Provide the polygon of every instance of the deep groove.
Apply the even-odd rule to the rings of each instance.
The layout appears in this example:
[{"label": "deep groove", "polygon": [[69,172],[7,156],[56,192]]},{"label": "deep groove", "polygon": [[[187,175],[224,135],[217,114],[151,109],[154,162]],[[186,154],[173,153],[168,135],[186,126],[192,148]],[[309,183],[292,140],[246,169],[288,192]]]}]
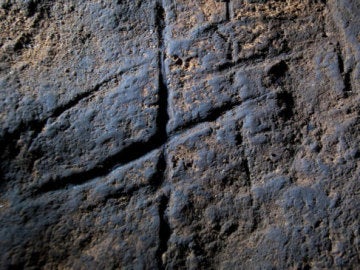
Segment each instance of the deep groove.
[{"label": "deep groove", "polygon": [[167,167],[165,156],[163,151],[160,155],[156,165],[156,171],[149,181],[150,185],[152,186],[154,190],[158,190],[161,186],[163,183],[165,179],[164,176],[166,169],[166,165]]},{"label": "deep groove", "polygon": [[[50,179],[43,184],[37,187],[33,194],[35,195],[65,188],[70,185],[80,185],[99,177],[105,176],[116,168],[124,166],[133,162],[145,156],[154,150],[164,148],[171,140],[174,136],[160,137],[159,132],[154,135],[147,142],[136,142],[123,149],[117,153],[107,158],[95,167],[87,171],[76,173],[66,177],[57,177]],[[195,121],[178,128],[178,134],[193,128],[206,122],[211,122],[215,121],[226,113],[241,105],[241,101],[236,103],[228,103],[223,106],[212,111],[213,112],[201,121]],[[161,158],[164,165],[158,165],[164,172],[166,168],[164,153]],[[249,99],[252,101],[262,99],[269,94],[264,94],[255,99]]]},{"label": "deep groove", "polygon": [[158,107],[159,105],[158,113],[156,121],[158,129],[158,134],[159,140],[165,143],[168,137],[166,129],[167,124],[169,119],[168,110],[168,99],[169,93],[167,85],[165,67],[164,63],[166,55],[165,54],[164,42],[165,30],[165,11],[163,7],[160,3],[157,2],[155,11],[157,32],[158,34],[159,58],[159,63],[158,61],[159,69],[159,73],[158,82],[159,86],[158,93]]},{"label": "deep groove", "polygon": [[[87,171],[73,174],[67,177],[59,177],[50,179],[39,187],[36,188],[35,195],[65,188],[70,185],[80,185],[98,177],[104,176],[116,168],[124,166],[133,162],[145,156],[154,150],[163,148],[174,136],[163,138],[157,134],[153,135],[148,142],[137,142],[130,145],[119,152],[107,158],[101,162],[94,168]],[[194,121],[190,124],[178,128],[178,134],[193,128],[206,122],[211,122],[215,121],[226,113],[241,105],[243,103],[240,102],[236,103],[228,104],[215,110],[207,117],[199,121]],[[263,98],[269,94],[263,94],[254,100],[258,100]],[[165,157],[162,155],[163,162],[165,162]],[[250,101],[254,101],[252,98]],[[161,167],[162,165],[157,165]]]},{"label": "deep groove", "polygon": [[[113,168],[125,165],[134,161],[167,143],[168,137],[166,130],[167,123],[169,119],[167,108],[168,106],[168,89],[166,83],[166,78],[164,64],[164,41],[163,43],[165,26],[165,15],[163,7],[158,3],[155,8],[155,18],[159,42],[159,74],[158,81],[159,85],[158,102],[159,107],[156,122],[158,129],[155,135],[151,137],[149,141],[145,142],[137,142],[132,144],[101,162],[95,167],[87,171],[73,174],[67,177],[56,177],[47,181],[37,189],[35,193],[38,194],[65,188],[69,185],[80,185],[92,179],[106,175],[109,171],[113,170]],[[65,111],[79,103],[83,99],[95,92],[104,84],[112,80],[116,76],[112,76],[102,83],[93,88],[92,92],[81,95],[64,106],[52,115],[57,116],[61,114]]]},{"label": "deep groove", "polygon": [[336,49],[338,60],[338,66],[339,70],[343,77],[344,87],[344,91],[345,95],[352,91],[351,81],[351,77],[352,69],[349,69],[349,70],[345,72],[344,63],[343,57],[340,45],[341,44],[337,43]]},{"label": "deep groove", "polygon": [[[159,36],[159,102],[159,113],[156,121],[158,125],[160,132],[149,141],[150,147],[144,147],[150,151],[151,151],[165,144],[168,140],[168,136],[166,133],[166,125],[169,119],[167,110],[168,104],[168,91],[165,74],[164,61],[165,55],[163,45],[165,24],[164,19],[164,9],[160,4],[156,4],[156,23]],[[129,68],[122,70],[116,74],[109,77],[96,85],[90,90],[78,95],[67,103],[57,108],[47,117],[41,120],[33,120],[25,123],[21,123],[13,132],[6,132],[4,136],[0,139],[0,150],[4,150],[6,146],[17,141],[24,132],[33,131],[37,134],[40,133],[46,124],[47,120],[51,118],[58,117],[65,112],[75,106],[84,99],[90,96],[113,79],[130,70],[140,65],[140,63]],[[213,110],[210,114],[199,122],[193,121],[181,127],[177,128],[177,130],[193,127],[198,124],[215,120],[228,110],[230,110],[241,103],[234,103],[232,104],[225,104],[225,105]],[[88,175],[96,174],[95,178],[102,175],[111,168],[99,169],[92,169],[88,172],[79,173],[75,176],[85,176],[85,179],[89,179],[90,176],[86,177]],[[226,63],[217,67],[217,71],[224,71],[243,63],[244,61],[241,60],[230,63]],[[139,157],[138,152],[147,153],[146,151],[135,151],[137,154],[133,154],[132,156],[137,156],[137,158],[129,158],[125,164],[137,159]],[[114,164],[108,160],[111,160],[118,155],[123,156],[122,150],[120,153],[106,159],[105,164]],[[135,148],[139,145],[149,145],[145,143],[135,143],[133,147],[130,146],[125,149]],[[263,56],[259,57],[253,56],[249,60],[261,60]],[[347,89],[351,89],[350,80],[346,80]],[[346,74],[346,78],[350,78],[350,71]],[[67,186],[65,184],[61,184],[59,188]],[[81,180],[80,182],[83,183],[88,180]],[[53,190],[58,188],[52,188],[48,190]],[[70,176],[63,179],[71,178]],[[97,166],[102,167],[102,165]]]},{"label": "deep groove", "polygon": [[158,136],[154,135],[149,141],[145,142],[138,142],[134,143],[115,154],[106,158],[103,162],[101,162],[95,167],[87,171],[72,174],[66,177],[56,177],[48,180],[35,190],[35,195],[52,191],[63,189],[70,185],[79,185],[89,181],[89,180],[106,175],[110,172],[115,168],[128,164],[144,156],[154,150],[161,147],[165,143],[162,141],[160,141]]},{"label": "deep groove", "polygon": [[156,123],[158,128],[158,134],[159,140],[165,143],[167,139],[168,135],[166,129],[169,118],[168,111],[167,112],[168,104],[168,90],[166,85],[164,81],[165,80],[162,72],[160,70],[159,74],[159,78],[158,101],[158,114],[156,119]]},{"label": "deep groove", "polygon": [[[123,149],[119,152],[107,158],[95,167],[87,171],[76,173],[66,177],[56,177],[48,180],[42,185],[37,187],[34,195],[40,194],[61,189],[64,189],[68,186],[83,184],[93,179],[104,176],[116,168],[124,166],[137,160],[155,150],[165,146],[169,142],[169,138],[160,136],[160,132],[151,137],[150,141],[144,142],[136,142]],[[194,121],[181,128],[181,130],[187,130],[205,122],[210,122],[214,121],[220,117],[225,113],[240,105],[240,103],[236,103],[232,104],[229,104],[216,109],[209,115],[201,121]],[[165,171],[167,165],[163,154],[159,163],[158,168],[161,171]],[[154,186],[162,184],[155,184],[155,180],[160,181],[155,179],[152,182]],[[163,180],[156,176],[157,179]],[[155,174],[159,176],[159,173]]]},{"label": "deep groove", "polygon": [[[159,61],[159,76],[158,80],[159,84],[158,95],[158,115],[156,121],[158,129],[157,136],[159,144],[165,145],[168,140],[167,125],[169,120],[168,107],[169,89],[168,91],[167,79],[164,61],[166,57],[164,40],[165,40],[165,30],[166,25],[165,20],[165,11],[163,5],[162,0],[159,0],[156,5],[155,15],[156,17],[156,24],[158,35]],[[166,251],[168,247],[168,241],[171,235],[171,231],[165,212],[168,206],[169,200],[168,196],[162,195],[159,204],[158,212],[159,216],[159,245],[156,254],[157,263],[159,269],[165,269],[164,262],[163,264],[162,256]],[[157,173],[153,176],[150,182],[155,189],[157,189],[162,185],[165,180],[165,172],[167,166],[165,156],[165,148],[159,158],[156,169]]]},{"label": "deep groove", "polygon": [[[166,129],[169,118],[168,111],[168,97],[169,93],[167,85],[165,68],[164,64],[165,54],[164,42],[165,30],[165,12],[163,6],[158,2],[155,7],[155,17],[156,26],[159,37],[159,61],[158,65],[159,71],[158,79],[159,87],[158,105],[159,107],[156,121],[158,129],[155,135],[145,142],[136,142],[126,147],[115,154],[106,158],[100,162],[93,168],[86,171],[75,173],[65,177],[57,176],[53,178],[47,179],[41,184],[34,188],[34,195],[36,195],[65,188],[68,186],[83,184],[93,179],[104,176],[116,168],[123,166],[135,161],[151,152],[151,151],[165,147],[172,137],[167,133]],[[208,122],[212,122],[243,103],[241,101],[231,102],[229,101],[221,106],[210,111],[204,118],[191,121],[182,126],[176,128],[171,134],[177,133],[181,133],[198,125]],[[64,112],[77,104],[83,99],[95,92],[105,84],[128,70],[128,69],[120,72],[112,76],[95,86],[90,93],[79,95],[76,99],[57,109],[51,117],[58,116]],[[157,167],[158,172],[154,177],[152,182],[155,187],[161,186],[163,179],[156,177],[166,170],[166,162],[163,155]]]},{"label": "deep groove", "polygon": [[155,7],[155,23],[157,31],[158,37],[158,47],[160,52],[162,52],[164,48],[163,49],[164,43],[164,39],[165,21],[165,11],[161,3],[161,0],[158,0]]},{"label": "deep groove", "polygon": [[344,85],[345,87],[344,92],[347,94],[351,92],[352,90],[351,80],[351,76],[352,70],[350,69],[349,71],[344,74]]},{"label": "deep groove", "polygon": [[251,204],[253,215],[253,219],[252,221],[253,223],[251,227],[250,231],[253,232],[259,227],[260,221],[260,217],[259,210],[260,212],[259,206],[255,205],[255,204],[251,189],[252,187],[252,181],[250,169],[248,160],[246,157],[243,162],[244,169],[246,176],[246,183],[250,190],[248,191],[250,192]]},{"label": "deep groove", "polygon": [[160,199],[159,206],[158,205],[159,225],[159,244],[158,248],[156,252],[156,256],[159,270],[160,269],[165,269],[164,262],[163,264],[162,256],[166,251],[168,247],[168,242],[170,238],[172,232],[167,218],[165,213],[169,203],[169,199],[166,195],[162,195]]},{"label": "deep groove", "polygon": [[223,0],[224,3],[225,1],[225,10],[226,8],[225,13],[225,19],[226,21],[230,21],[231,17],[230,10],[230,0]]},{"label": "deep groove", "polygon": [[87,98],[100,89],[102,85],[107,84],[113,78],[109,78],[102,83],[97,84],[96,86],[89,91],[87,91],[78,95],[67,103],[60,106],[55,109],[52,114],[51,117],[58,117],[66,111],[70,109],[78,104],[83,100]]},{"label": "deep groove", "polygon": [[344,63],[342,53],[340,46],[340,45],[341,44],[337,43],[336,49],[338,60],[338,65],[340,73],[343,74],[344,70]]},{"label": "deep groove", "polygon": [[233,60],[233,50],[232,46],[233,48],[232,44],[233,45],[231,41],[228,41],[228,50],[226,55],[226,59],[232,62]]},{"label": "deep groove", "polygon": [[216,120],[222,116],[229,111],[242,104],[242,102],[241,101],[237,101],[235,102],[227,102],[221,105],[220,107],[214,108],[210,111],[208,113],[206,116],[200,119],[193,119],[190,121],[181,126],[176,127],[172,133],[172,134],[182,132],[182,131],[190,129],[200,124],[207,122],[212,122]]},{"label": "deep groove", "polygon": [[129,71],[139,66],[140,65],[135,65],[128,68],[122,70],[114,74],[95,85],[94,87],[87,91],[78,95],[67,103],[55,109],[50,117],[52,118],[57,117],[58,117],[65,112],[78,104],[83,100],[87,98],[98,91],[107,84],[118,77],[123,75],[124,73]]},{"label": "deep groove", "polygon": [[5,134],[0,140],[0,149],[2,149],[3,145],[7,145],[16,140],[16,138],[20,138],[21,135],[26,132],[33,131],[37,134],[40,133],[47,123],[48,119],[52,118],[56,118],[68,110],[72,108],[78,104],[83,100],[95,93],[101,88],[112,80],[117,78],[119,76],[132,69],[137,67],[139,65],[135,65],[119,72],[105,79],[101,82],[95,85],[94,87],[87,91],[78,95],[66,103],[56,108],[51,112],[49,116],[44,119],[38,119],[32,120],[28,122],[24,122],[20,123],[18,127],[14,131],[5,133]]}]

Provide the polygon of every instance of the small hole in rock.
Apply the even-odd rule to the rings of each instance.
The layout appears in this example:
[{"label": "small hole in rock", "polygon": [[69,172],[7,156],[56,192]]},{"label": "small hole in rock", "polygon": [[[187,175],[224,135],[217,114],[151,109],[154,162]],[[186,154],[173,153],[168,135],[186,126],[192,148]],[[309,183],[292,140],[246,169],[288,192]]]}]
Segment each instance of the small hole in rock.
[{"label": "small hole in rock", "polygon": [[177,65],[182,65],[183,63],[182,59],[176,55],[174,55],[173,58],[174,63]]}]

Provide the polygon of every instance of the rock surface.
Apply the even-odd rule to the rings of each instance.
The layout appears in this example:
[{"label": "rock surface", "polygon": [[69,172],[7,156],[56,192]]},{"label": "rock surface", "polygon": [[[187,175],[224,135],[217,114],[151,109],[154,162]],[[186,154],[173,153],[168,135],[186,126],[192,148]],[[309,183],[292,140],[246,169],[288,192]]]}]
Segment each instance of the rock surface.
[{"label": "rock surface", "polygon": [[360,263],[360,4],[358,0],[291,0],[287,1],[233,0],[151,0],[99,1],[1,0],[0,5],[0,178],[0,269],[359,269]]}]

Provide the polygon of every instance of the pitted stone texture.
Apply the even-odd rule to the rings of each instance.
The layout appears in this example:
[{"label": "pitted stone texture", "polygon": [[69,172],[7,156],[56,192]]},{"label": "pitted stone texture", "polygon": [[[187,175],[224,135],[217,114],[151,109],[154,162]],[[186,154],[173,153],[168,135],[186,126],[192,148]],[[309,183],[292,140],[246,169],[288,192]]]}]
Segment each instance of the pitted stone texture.
[{"label": "pitted stone texture", "polygon": [[1,107],[8,113],[0,115],[1,135],[7,132],[11,133],[23,124],[38,119],[42,120],[51,115],[57,108],[62,106],[80,94],[91,90],[98,84],[117,73],[121,69],[140,63],[145,59],[152,58],[157,50],[158,38],[154,27],[153,1],[148,1],[143,4],[137,1],[110,1],[103,3],[96,1],[69,1],[65,3],[61,1],[37,1],[2,1],[1,15],[1,28],[4,32],[0,42],[1,46],[1,79],[0,84],[3,91],[0,101]]},{"label": "pitted stone texture", "polygon": [[[230,13],[229,18],[219,21],[214,18],[209,18],[199,11],[194,24],[191,19],[185,18],[181,14],[194,12],[190,6],[168,4],[166,46],[168,58],[167,62],[168,84],[172,94],[169,101],[170,107],[170,114],[174,117],[170,120],[168,130],[180,129],[188,123],[198,119],[203,119],[222,104],[227,103],[238,103],[239,99],[236,88],[232,85],[232,71],[236,71],[238,66],[244,66],[248,67],[266,59],[279,58],[296,53],[303,54],[315,42],[324,39],[324,4],[311,1],[306,4],[301,1],[290,1],[293,3],[284,3],[277,1],[256,2],[248,1],[206,1],[207,5],[220,5]],[[201,0],[197,4],[192,4],[201,10],[203,4]],[[214,9],[213,14],[221,13],[221,9]],[[173,31],[183,33],[180,37]]]},{"label": "pitted stone texture", "polygon": [[[97,1],[72,1],[64,3],[60,1],[4,1],[1,10],[1,24],[5,34],[1,41],[1,53],[2,63],[0,83],[2,91],[0,98],[1,109],[0,118],[0,142],[2,163],[0,170],[10,178],[21,178],[26,187],[34,178],[39,185],[50,179],[56,179],[93,168],[105,159],[135,142],[145,142],[157,132],[158,94],[159,60],[157,56],[159,38],[156,32],[154,0],[143,3],[136,1],[109,1],[105,3]],[[33,171],[27,175],[31,166]]]},{"label": "pitted stone texture", "polygon": [[359,22],[360,6],[355,0],[262,1],[258,0],[132,1],[7,1],[0,1],[1,30],[0,99],[0,186],[0,269],[281,269],[357,269],[360,264],[360,204],[359,176],[360,172]]},{"label": "pitted stone texture", "polygon": [[157,268],[158,262],[155,258],[159,244],[158,232],[160,223],[156,190],[157,181],[162,181],[157,176],[157,164],[159,157],[159,151],[155,151],[131,165],[115,170],[105,177],[94,179],[91,183],[79,186],[72,186],[65,189],[22,201],[11,201],[6,207],[2,207],[0,211],[2,227],[0,231],[1,245],[1,257],[0,264],[2,269],[15,268],[37,269],[40,267],[45,269],[54,268],[91,269],[100,268],[104,269],[115,268]]},{"label": "pitted stone texture", "polygon": [[[157,97],[158,81],[157,61],[154,61],[128,71],[113,81],[103,86],[96,93],[65,112],[54,121],[49,121],[31,146],[30,150],[40,157],[34,164],[34,173],[45,181],[50,178],[58,178],[94,168],[108,157],[114,155],[134,143],[146,142],[156,134],[157,128],[156,124],[158,95]],[[49,167],[54,168],[49,172]]]},{"label": "pitted stone texture", "polygon": [[[358,100],[346,102],[336,94],[337,84],[330,82],[326,91],[327,99],[318,100],[315,95],[324,93],[313,93],[313,105],[321,122],[314,123],[314,114],[309,113],[309,118],[298,118],[307,115],[309,107],[307,91],[300,92],[302,85],[297,83],[298,78],[308,77],[311,85],[325,82],[316,76],[317,62],[307,61],[327,52],[327,48],[320,48],[307,59],[294,59],[290,62],[280,62],[268,67],[263,80],[266,84],[267,92],[255,98],[250,98],[234,109],[226,113],[214,122],[202,124],[176,137],[168,148],[168,164],[171,193],[167,216],[172,232],[168,242],[168,250],[163,256],[163,261],[167,268],[189,268],[240,269],[273,268],[277,269],[300,268],[340,268],[359,264],[358,243],[359,203],[348,204],[347,194],[357,201],[359,164],[358,149],[359,137],[350,139],[351,134],[359,134]],[[249,91],[255,92],[254,84],[248,83]],[[344,227],[340,226],[338,214],[344,219]],[[335,71],[324,68],[322,72],[330,74]],[[331,106],[335,108],[319,111],[319,108]],[[274,75],[274,67],[283,71]],[[357,239],[351,240],[350,234]],[[339,235],[348,235],[341,239]],[[337,76],[329,75],[335,80]],[[293,97],[288,93],[296,93]],[[340,209],[346,209],[344,214]]]},{"label": "pitted stone texture", "polygon": [[172,232],[168,242],[168,249],[163,256],[164,264],[170,269],[180,268],[197,269],[211,266],[215,268],[222,260],[214,255],[222,250],[229,238],[236,236],[239,241],[246,238],[253,230],[256,225],[254,210],[252,206],[253,201],[250,193],[251,183],[249,176],[247,161],[243,153],[244,149],[241,145],[241,121],[235,121],[232,114],[224,115],[224,120],[207,125],[203,125],[176,139],[168,148],[169,180],[171,184],[171,195],[167,215]]}]

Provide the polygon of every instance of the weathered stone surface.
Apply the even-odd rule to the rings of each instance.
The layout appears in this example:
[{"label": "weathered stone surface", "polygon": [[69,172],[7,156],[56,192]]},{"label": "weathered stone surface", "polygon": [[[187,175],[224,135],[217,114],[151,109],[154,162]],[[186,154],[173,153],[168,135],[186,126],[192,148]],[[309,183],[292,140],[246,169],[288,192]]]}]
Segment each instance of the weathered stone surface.
[{"label": "weathered stone surface", "polygon": [[[40,157],[34,164],[34,173],[47,181],[47,176],[61,178],[73,173],[91,169],[110,157],[115,155],[132,144],[147,141],[156,134],[157,94],[158,82],[157,84],[158,73],[150,63],[137,69],[132,69],[122,75],[120,79],[102,86],[95,94],[81,101],[75,106],[65,112],[52,122],[47,122],[42,131],[34,141],[29,150]],[[49,167],[53,168],[49,174],[48,170]]]},{"label": "weathered stone surface", "polygon": [[80,98],[83,93],[95,90],[102,83],[123,70],[140,63],[156,54],[156,47],[158,43],[154,23],[154,14],[145,11],[153,4],[149,0],[147,5],[128,1],[101,3],[97,1],[71,1],[67,3],[47,1],[3,1],[1,11],[3,35],[1,39],[2,78],[1,83],[6,95],[2,95],[1,104],[7,114],[1,114],[2,132],[11,132],[21,124],[25,125],[35,119],[44,119],[55,114],[59,114],[58,110],[63,110],[75,97]]},{"label": "weathered stone surface", "polygon": [[[241,99],[238,94],[237,87],[232,84],[234,72],[265,60],[272,60],[308,50],[311,44],[321,39],[324,31],[324,5],[312,1],[307,5],[301,1],[294,1],[290,4],[276,1],[251,3],[243,3],[243,1],[225,1],[212,5],[198,1],[202,4],[197,3],[191,5],[180,3],[169,5],[167,35],[168,73],[170,94],[170,113],[169,130],[178,129],[190,122],[206,118],[212,111],[229,104],[234,105],[239,103]],[[199,11],[195,15],[185,16],[194,13],[193,5],[199,7]],[[214,16],[206,16],[209,12]]]},{"label": "weathered stone surface", "polygon": [[93,179],[89,184],[72,186],[66,189],[19,201],[9,201],[7,206],[2,208],[2,224],[1,235],[2,249],[0,262],[3,268],[35,268],[39,267],[50,268],[100,268],[104,269],[121,267],[136,268],[156,268],[158,264],[155,259],[160,241],[157,232],[160,226],[159,207],[162,197],[156,197],[157,175],[157,166],[159,158],[159,151],[155,151],[131,165],[116,169],[104,177]]},{"label": "weathered stone surface", "polygon": [[208,0],[88,1],[0,0],[0,107],[0,269],[357,269],[360,265],[360,183],[360,95],[360,4],[356,0],[302,1]]}]

